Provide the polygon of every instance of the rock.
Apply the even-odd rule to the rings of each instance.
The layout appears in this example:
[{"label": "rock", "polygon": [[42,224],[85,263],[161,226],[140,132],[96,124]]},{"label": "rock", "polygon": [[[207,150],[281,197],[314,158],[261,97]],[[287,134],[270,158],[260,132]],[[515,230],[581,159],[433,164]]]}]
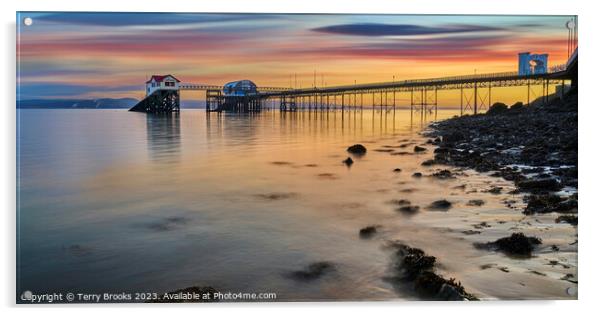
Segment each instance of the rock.
[{"label": "rock", "polygon": [[473,200],[469,200],[467,204],[469,206],[481,206],[485,204],[485,201],[484,201],[480,199],[471,199]]},{"label": "rock", "polygon": [[347,166],[351,166],[354,162],[352,158],[351,157],[347,157],[347,159],[343,160],[343,163],[347,165]]},{"label": "rock", "polygon": [[419,146],[415,146],[414,148],[414,152],[422,152],[426,151],[426,148]]},{"label": "rock", "polygon": [[522,111],[525,107],[523,103],[521,102],[515,102],[510,108],[511,112],[517,112]]},{"label": "rock", "polygon": [[486,247],[494,250],[501,251],[509,255],[530,256],[536,245],[541,245],[541,239],[534,237],[528,237],[521,233],[513,233],[511,236],[498,239],[498,240],[484,244],[474,244],[479,248]]},{"label": "rock", "polygon": [[506,113],[508,111],[508,107],[506,104],[498,102],[497,102],[493,104],[486,113],[488,115],[498,115]]},{"label": "rock", "polygon": [[371,226],[368,226],[361,229],[360,228],[359,235],[360,237],[365,239],[373,237],[373,235],[377,233],[377,228],[379,228],[379,226],[375,225]]},{"label": "rock", "polygon": [[440,300],[451,301],[460,301],[464,300],[464,298],[457,288],[446,283],[445,284],[444,283],[436,296],[436,299]]},{"label": "rock", "polygon": [[444,199],[440,200],[437,200],[431,203],[428,208],[434,210],[442,210],[447,211],[452,205],[452,203]]},{"label": "rock", "polygon": [[347,148],[347,151],[350,153],[357,155],[362,155],[366,154],[367,150],[363,145],[359,144],[355,144]]},{"label": "rock", "polygon": [[567,281],[576,284],[578,284],[578,281],[576,277],[571,273],[566,274],[561,278],[559,279],[562,280]]},{"label": "rock", "polygon": [[481,222],[473,225],[474,228],[479,229],[488,228],[492,226],[487,223],[488,222],[483,221]]},{"label": "rock", "polygon": [[544,192],[557,191],[561,189],[561,185],[556,179],[550,178],[546,178],[542,179],[530,179],[519,181],[516,186],[522,191],[530,192],[535,193],[540,193]]},{"label": "rock", "polygon": [[317,279],[321,277],[326,273],[336,270],[333,264],[329,262],[323,261],[319,261],[321,262],[316,262],[309,265],[303,270],[295,271],[290,274],[291,277],[297,280],[304,281],[311,281]]},{"label": "rock", "polygon": [[394,269],[398,273],[398,277],[404,283],[408,281],[413,282],[415,291],[422,297],[430,299],[445,300],[476,300],[475,296],[466,292],[463,286],[458,282],[453,279],[445,279],[433,271],[436,262],[436,258],[428,255],[422,250],[417,248],[413,248],[401,243],[396,243],[393,245],[397,250],[394,257],[397,259]]},{"label": "rock", "polygon": [[570,215],[562,215],[558,217],[557,217],[555,221],[557,223],[565,222],[574,226],[577,226],[578,224],[578,219],[576,216]]},{"label": "rock", "polygon": [[394,171],[392,172],[394,172],[398,173],[402,171],[400,168],[396,168],[392,170]]},{"label": "rock", "polygon": [[397,251],[396,255],[400,260],[397,265],[396,269],[401,272],[402,272],[405,277],[410,280],[415,280],[422,272],[427,271],[433,268],[436,261],[435,257],[426,255],[423,250],[418,248],[414,248],[401,244],[397,246]]},{"label": "rock", "polygon": [[455,177],[452,172],[446,169],[444,169],[431,174],[431,176],[440,179],[450,179],[455,178]]},{"label": "rock", "polygon": [[529,215],[540,213],[549,213],[553,212],[564,213],[577,213],[577,201],[576,197],[571,197],[567,198],[563,197],[553,194],[544,194],[542,195],[531,195],[527,197],[527,205],[523,212],[524,214]]},{"label": "rock", "polygon": [[436,161],[432,159],[428,159],[430,160],[423,161],[421,165],[426,166],[431,166],[437,163],[436,162]]},{"label": "rock", "polygon": [[525,176],[523,175],[518,171],[511,168],[502,168],[497,171],[491,174],[492,176],[497,177],[501,177],[505,179],[505,180],[517,182],[525,179]]},{"label": "rock", "polygon": [[500,194],[502,190],[502,187],[496,186],[494,187],[493,187],[486,191],[487,192],[493,194]]},{"label": "rock", "polygon": [[398,208],[397,211],[402,213],[411,215],[416,213],[419,211],[420,207],[418,206],[409,205],[405,205]]},{"label": "rock", "polygon": [[463,133],[461,133],[456,130],[449,132],[444,132],[442,136],[443,141],[447,143],[456,143],[461,141],[464,140],[465,137]]},{"label": "rock", "polygon": [[420,172],[416,172],[411,176],[417,178],[422,177],[422,173]]}]

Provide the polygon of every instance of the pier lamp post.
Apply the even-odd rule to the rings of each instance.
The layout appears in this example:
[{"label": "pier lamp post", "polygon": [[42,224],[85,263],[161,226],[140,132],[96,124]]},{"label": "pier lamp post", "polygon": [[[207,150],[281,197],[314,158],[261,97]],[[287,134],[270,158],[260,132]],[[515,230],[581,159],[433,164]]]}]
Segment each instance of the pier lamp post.
[{"label": "pier lamp post", "polygon": [[566,27],[568,31],[567,48],[567,61],[570,57],[571,53],[573,49],[574,34],[574,30],[576,25],[574,18],[571,18],[570,20],[566,22],[565,27]]}]

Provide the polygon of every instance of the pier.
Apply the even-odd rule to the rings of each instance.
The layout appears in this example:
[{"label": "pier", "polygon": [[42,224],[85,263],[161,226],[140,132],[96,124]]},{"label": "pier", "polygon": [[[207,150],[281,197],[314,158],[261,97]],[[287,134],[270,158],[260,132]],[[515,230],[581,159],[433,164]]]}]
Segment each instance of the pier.
[{"label": "pier", "polygon": [[[211,112],[231,111],[238,112],[258,112],[268,104],[276,104],[281,111],[315,110],[313,111],[355,109],[369,107],[389,110],[401,106],[409,106],[412,111],[438,111],[438,92],[444,90],[458,90],[459,114],[476,114],[492,106],[494,89],[504,87],[526,87],[528,105],[538,97],[547,102],[550,95],[550,87],[561,86],[561,94],[565,93],[565,83],[570,82],[572,88],[577,89],[577,50],[576,48],[566,63],[530,73],[525,73],[520,67],[518,72],[507,72],[384,82],[294,89],[279,87],[259,87],[249,80],[242,80],[220,85],[181,83],[171,75],[163,76],[153,76],[147,85],[172,77],[174,82],[163,88],[158,88],[150,93],[147,86],[147,97],[129,110],[154,113],[176,112],[180,110],[179,103],[179,91],[184,90],[206,91],[206,111]],[[397,96],[404,93],[409,95],[410,104],[400,104],[396,102]],[[521,53],[519,58],[524,58],[525,53]],[[542,55],[532,55],[539,59]]]}]

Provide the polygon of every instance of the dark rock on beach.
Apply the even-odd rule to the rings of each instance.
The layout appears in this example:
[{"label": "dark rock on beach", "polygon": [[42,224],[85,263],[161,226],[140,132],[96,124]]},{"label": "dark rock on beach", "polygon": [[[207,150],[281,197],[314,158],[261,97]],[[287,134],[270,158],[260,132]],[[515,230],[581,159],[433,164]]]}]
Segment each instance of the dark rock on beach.
[{"label": "dark rock on beach", "polygon": [[424,166],[431,166],[437,163],[436,162],[434,159],[429,159],[427,160],[422,162],[421,165]]},{"label": "dark rock on beach", "polygon": [[321,277],[327,273],[336,270],[333,264],[329,262],[325,261],[319,261],[321,262],[316,262],[309,265],[304,269],[298,271],[294,271],[290,273],[290,277],[297,280],[302,281],[311,281],[317,279]]},{"label": "dark rock on beach", "polygon": [[426,148],[419,146],[415,146],[414,148],[414,152],[419,153],[417,152],[422,152],[426,151]]},{"label": "dark rock on beach", "polygon": [[413,283],[414,289],[422,298],[436,300],[476,300],[475,296],[467,292],[461,284],[453,279],[446,279],[434,272],[436,258],[427,254],[421,249],[410,247],[402,243],[395,242],[391,244],[395,250],[394,259],[394,268],[398,282],[406,283],[408,281]]},{"label": "dark rock on beach", "polygon": [[577,198],[575,195],[568,197],[563,197],[553,194],[544,194],[542,195],[531,195],[526,198],[527,205],[523,213],[527,215],[530,215],[538,213],[550,213],[554,212],[561,213],[577,213]]},{"label": "dark rock on beach", "polygon": [[450,179],[455,178],[455,177],[451,171],[446,169],[445,169],[433,173],[432,175],[431,173],[431,177],[434,177],[440,179]]},{"label": "dark rock on beach", "polygon": [[528,237],[521,233],[514,233],[508,237],[501,238],[493,242],[483,243],[485,244],[480,243],[474,244],[478,248],[484,248],[497,251],[501,251],[507,254],[511,255],[526,256],[530,256],[532,252],[536,246],[541,244],[541,239],[534,237]]},{"label": "dark rock on beach", "polygon": [[363,145],[359,144],[355,144],[347,148],[347,152],[357,155],[362,155],[366,154],[367,150]]},{"label": "dark rock on beach", "polygon": [[540,179],[535,179],[521,180],[516,183],[519,190],[533,193],[550,192],[558,191],[562,187],[559,182],[555,179],[551,178],[544,178]]},{"label": "dark rock on beach", "polygon": [[366,239],[373,237],[377,232],[378,228],[380,228],[380,226],[376,225],[371,225],[373,226],[368,226],[361,229],[360,228],[359,235],[360,237]]},{"label": "dark rock on beach", "polygon": [[347,157],[347,159],[343,160],[343,163],[348,166],[351,166],[354,162],[352,158],[351,157]]},{"label": "dark rock on beach", "polygon": [[432,272],[427,271],[418,276],[415,281],[415,289],[421,296],[434,298],[435,300],[456,301],[464,300],[469,298],[462,285],[454,279],[446,279]]},{"label": "dark rock on beach", "polygon": [[471,199],[473,200],[469,200],[467,204],[469,206],[481,206],[485,204],[485,201],[480,199]]},{"label": "dark rock on beach", "polygon": [[417,178],[418,178],[422,177],[422,173],[420,172],[416,172],[411,176]]},{"label": "dark rock on beach", "polygon": [[502,187],[496,186],[494,187],[493,187],[487,190],[486,192],[493,194],[500,194],[502,190]]},{"label": "dark rock on beach", "polygon": [[508,111],[508,107],[506,104],[498,102],[492,104],[490,108],[488,109],[487,114],[490,115],[497,115],[506,113]]},{"label": "dark rock on beach", "polygon": [[578,224],[578,217],[571,215],[562,215],[557,218],[556,218],[555,222],[558,223],[564,222],[570,224],[574,226],[577,226]]},{"label": "dark rock on beach", "polygon": [[419,206],[411,205],[403,205],[405,206],[400,206],[397,210],[398,212],[409,215],[412,215],[418,212],[420,208]]},{"label": "dark rock on beach", "polygon": [[444,199],[440,200],[437,200],[431,203],[428,208],[432,210],[438,210],[447,211],[452,205],[452,203]]}]

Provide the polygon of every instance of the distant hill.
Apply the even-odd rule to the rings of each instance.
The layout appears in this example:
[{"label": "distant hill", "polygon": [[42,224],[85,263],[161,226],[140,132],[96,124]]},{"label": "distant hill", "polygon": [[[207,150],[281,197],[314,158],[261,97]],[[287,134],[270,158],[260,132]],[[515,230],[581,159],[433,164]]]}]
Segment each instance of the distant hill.
[{"label": "distant hill", "polygon": [[[129,109],[138,103],[138,100],[133,98],[101,98],[99,99],[40,99],[22,100],[17,102],[17,108],[30,109],[67,109],[71,108],[78,109]],[[181,108],[196,109],[205,107],[205,101],[189,100],[181,100]]]},{"label": "distant hill", "polygon": [[72,108],[77,109],[116,109],[129,108],[135,105],[139,100],[132,98],[101,98],[99,99],[41,99],[23,100],[17,101],[17,108],[23,108],[64,109]]}]

